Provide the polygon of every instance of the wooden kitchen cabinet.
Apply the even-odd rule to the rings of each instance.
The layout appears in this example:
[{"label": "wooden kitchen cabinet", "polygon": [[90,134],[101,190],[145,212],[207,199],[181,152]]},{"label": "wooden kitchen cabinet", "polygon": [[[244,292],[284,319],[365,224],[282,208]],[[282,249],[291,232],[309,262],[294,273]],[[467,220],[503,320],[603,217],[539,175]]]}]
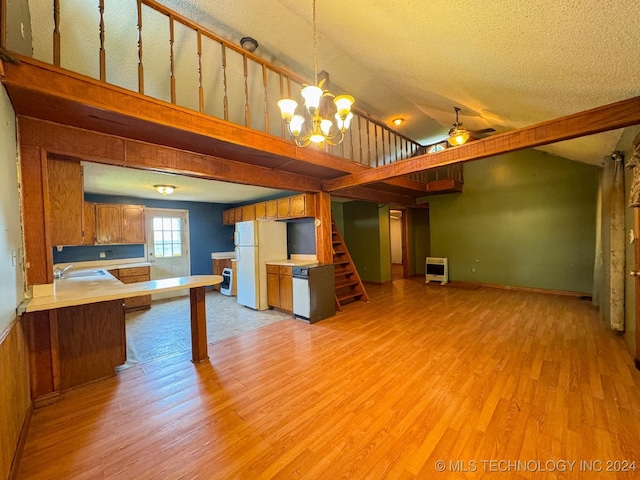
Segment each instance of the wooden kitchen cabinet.
[{"label": "wooden kitchen cabinet", "polygon": [[226,209],[225,211],[224,209],[222,213],[223,217],[223,224],[226,225],[232,225],[235,223],[235,219],[234,214],[235,210],[233,209]]},{"label": "wooden kitchen cabinet", "polygon": [[234,208],[234,222],[237,223],[243,221],[244,221],[242,214],[242,207],[238,207]]},{"label": "wooden kitchen cabinet", "polygon": [[82,227],[82,245],[92,245],[96,243],[96,228],[95,207],[95,203],[84,202],[83,208]]},{"label": "wooden kitchen cabinet", "polygon": [[96,228],[96,243],[101,244],[109,244],[132,243],[138,244],[146,242],[144,206],[140,205],[100,204],[96,204],[95,208]]},{"label": "wooden kitchen cabinet", "polygon": [[266,206],[266,202],[262,202],[255,205],[255,216],[256,220],[265,220],[267,219]]},{"label": "wooden kitchen cabinet", "polygon": [[70,245],[79,245],[83,243],[82,232],[83,202],[83,176],[80,162],[49,157],[47,161],[48,208],[51,245],[57,246]]},{"label": "wooden kitchen cabinet", "polygon": [[307,194],[302,194],[290,197],[290,217],[311,217],[315,216],[315,204],[313,195]]},{"label": "wooden kitchen cabinet", "polygon": [[59,379],[61,391],[115,374],[115,367],[121,365],[126,362],[126,341],[124,309],[122,300],[111,301],[56,309],[55,314],[57,325],[58,345]]},{"label": "wooden kitchen cabinet", "polygon": [[[141,267],[132,267],[109,270],[110,274],[119,279],[122,283],[127,284],[150,281],[150,266],[143,266]],[[149,309],[151,306],[151,295],[144,295],[124,299],[124,306],[126,311],[129,311],[143,309]]]},{"label": "wooden kitchen cabinet", "polygon": [[277,218],[282,219],[290,217],[290,201],[289,197],[285,198],[277,199]]},{"label": "wooden kitchen cabinet", "polygon": [[251,204],[253,205],[246,205],[241,207],[242,213],[242,221],[248,221],[255,220],[256,218],[256,211],[255,204]]},{"label": "wooden kitchen cabinet", "polygon": [[267,298],[269,306],[289,312],[293,312],[293,295],[292,272],[292,267],[288,266],[267,265]]},{"label": "wooden kitchen cabinet", "polygon": [[267,219],[276,219],[278,216],[278,211],[276,199],[265,203],[266,209],[266,215]]}]

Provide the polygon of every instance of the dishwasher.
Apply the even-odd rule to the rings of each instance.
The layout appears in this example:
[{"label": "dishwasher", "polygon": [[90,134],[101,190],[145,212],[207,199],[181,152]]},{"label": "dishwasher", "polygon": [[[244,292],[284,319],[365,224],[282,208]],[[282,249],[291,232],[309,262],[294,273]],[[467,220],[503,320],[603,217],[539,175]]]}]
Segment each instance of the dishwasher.
[{"label": "dishwasher", "polygon": [[335,315],[335,272],[333,263],[328,265],[300,266],[294,266],[292,271],[293,279],[293,311],[294,317],[302,319],[312,323]]}]

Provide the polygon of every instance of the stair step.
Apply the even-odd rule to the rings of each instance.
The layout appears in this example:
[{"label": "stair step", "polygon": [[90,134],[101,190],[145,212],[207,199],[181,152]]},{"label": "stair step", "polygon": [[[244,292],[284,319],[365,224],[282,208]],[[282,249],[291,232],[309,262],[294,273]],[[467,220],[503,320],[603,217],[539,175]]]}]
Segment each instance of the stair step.
[{"label": "stair step", "polygon": [[335,275],[336,278],[341,277],[345,277],[349,276],[354,275],[354,272],[352,271],[346,270],[348,271],[344,271],[336,272]]},{"label": "stair step", "polygon": [[358,298],[364,295],[364,292],[354,292],[347,295],[339,295],[338,298],[339,303],[343,303],[344,301],[351,300]]},{"label": "stair step", "polygon": [[337,290],[342,288],[355,286],[359,285],[359,282],[355,281],[347,281],[343,282],[335,283],[335,289]]},{"label": "stair step", "polygon": [[346,260],[337,260],[339,261],[334,260],[333,264],[336,265],[345,265],[350,263],[348,259],[344,259]]}]

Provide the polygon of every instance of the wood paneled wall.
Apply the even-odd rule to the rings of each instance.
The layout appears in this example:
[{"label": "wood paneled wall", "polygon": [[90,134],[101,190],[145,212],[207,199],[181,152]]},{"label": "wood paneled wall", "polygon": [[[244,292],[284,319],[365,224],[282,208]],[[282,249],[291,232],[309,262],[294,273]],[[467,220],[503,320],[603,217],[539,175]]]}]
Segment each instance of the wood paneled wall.
[{"label": "wood paneled wall", "polygon": [[2,437],[0,444],[0,479],[4,480],[10,477],[13,462],[21,440],[22,433],[30,417],[31,410],[29,374],[28,351],[23,321],[15,319],[0,336],[0,430]]}]

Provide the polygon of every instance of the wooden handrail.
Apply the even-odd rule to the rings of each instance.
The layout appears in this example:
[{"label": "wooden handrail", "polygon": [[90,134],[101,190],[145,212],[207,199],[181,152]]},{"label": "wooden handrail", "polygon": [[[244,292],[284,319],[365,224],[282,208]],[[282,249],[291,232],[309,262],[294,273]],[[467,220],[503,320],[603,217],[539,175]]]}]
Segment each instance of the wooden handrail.
[{"label": "wooden handrail", "polygon": [[[145,85],[151,87],[150,78],[145,79],[145,54],[143,46],[148,49],[158,42],[142,41],[145,34],[144,26],[156,24],[143,19],[152,11],[168,19],[169,64],[169,85],[166,100],[178,105],[180,94],[180,79],[183,75],[193,79],[196,74],[198,87],[197,100],[192,106],[194,110],[207,114],[210,105],[223,103],[217,115],[228,121],[273,134],[273,97],[275,83],[272,79],[278,78],[281,97],[288,96],[299,98],[296,88],[310,82],[287,68],[272,63],[209,30],[154,0],[129,0],[135,5],[137,17],[134,29],[137,34],[138,92],[145,95]],[[326,147],[327,152],[369,166],[378,167],[409,158],[421,145],[355,106],[352,127],[339,147]],[[107,77],[109,39],[109,23],[105,23],[111,12],[106,10],[112,5],[104,0],[98,0],[98,24],[93,32],[97,31],[99,36],[99,51],[97,79],[106,83]],[[68,51],[61,51],[63,45],[61,38],[65,33],[66,23],[61,22],[61,17],[66,14],[65,5],[61,0],[51,0],[53,19],[52,46],[54,66],[60,67],[62,63],[69,69]],[[197,72],[180,69],[176,56],[180,51],[180,40],[184,35],[175,31],[177,22],[192,32],[197,40]],[[215,86],[209,81],[208,70],[210,64],[202,57],[209,45],[203,45],[203,37],[220,46],[220,64]],[[0,0],[0,45],[6,47],[7,0]],[[240,73],[236,74],[237,69],[242,71],[244,79],[244,105],[239,104],[241,95],[236,95],[236,84],[240,87]],[[216,102],[209,101],[212,89],[216,92],[222,92],[222,99]],[[281,138],[289,138],[283,121],[277,135]],[[235,55],[241,55],[242,67],[236,67]],[[88,34],[93,35],[91,25],[75,28],[87,28]],[[160,79],[164,82],[164,77],[155,76],[153,80]],[[259,95],[255,88],[264,90]],[[262,74],[262,79],[252,78]],[[235,113],[244,112],[241,117]],[[67,41],[64,48],[69,48]]]}]

